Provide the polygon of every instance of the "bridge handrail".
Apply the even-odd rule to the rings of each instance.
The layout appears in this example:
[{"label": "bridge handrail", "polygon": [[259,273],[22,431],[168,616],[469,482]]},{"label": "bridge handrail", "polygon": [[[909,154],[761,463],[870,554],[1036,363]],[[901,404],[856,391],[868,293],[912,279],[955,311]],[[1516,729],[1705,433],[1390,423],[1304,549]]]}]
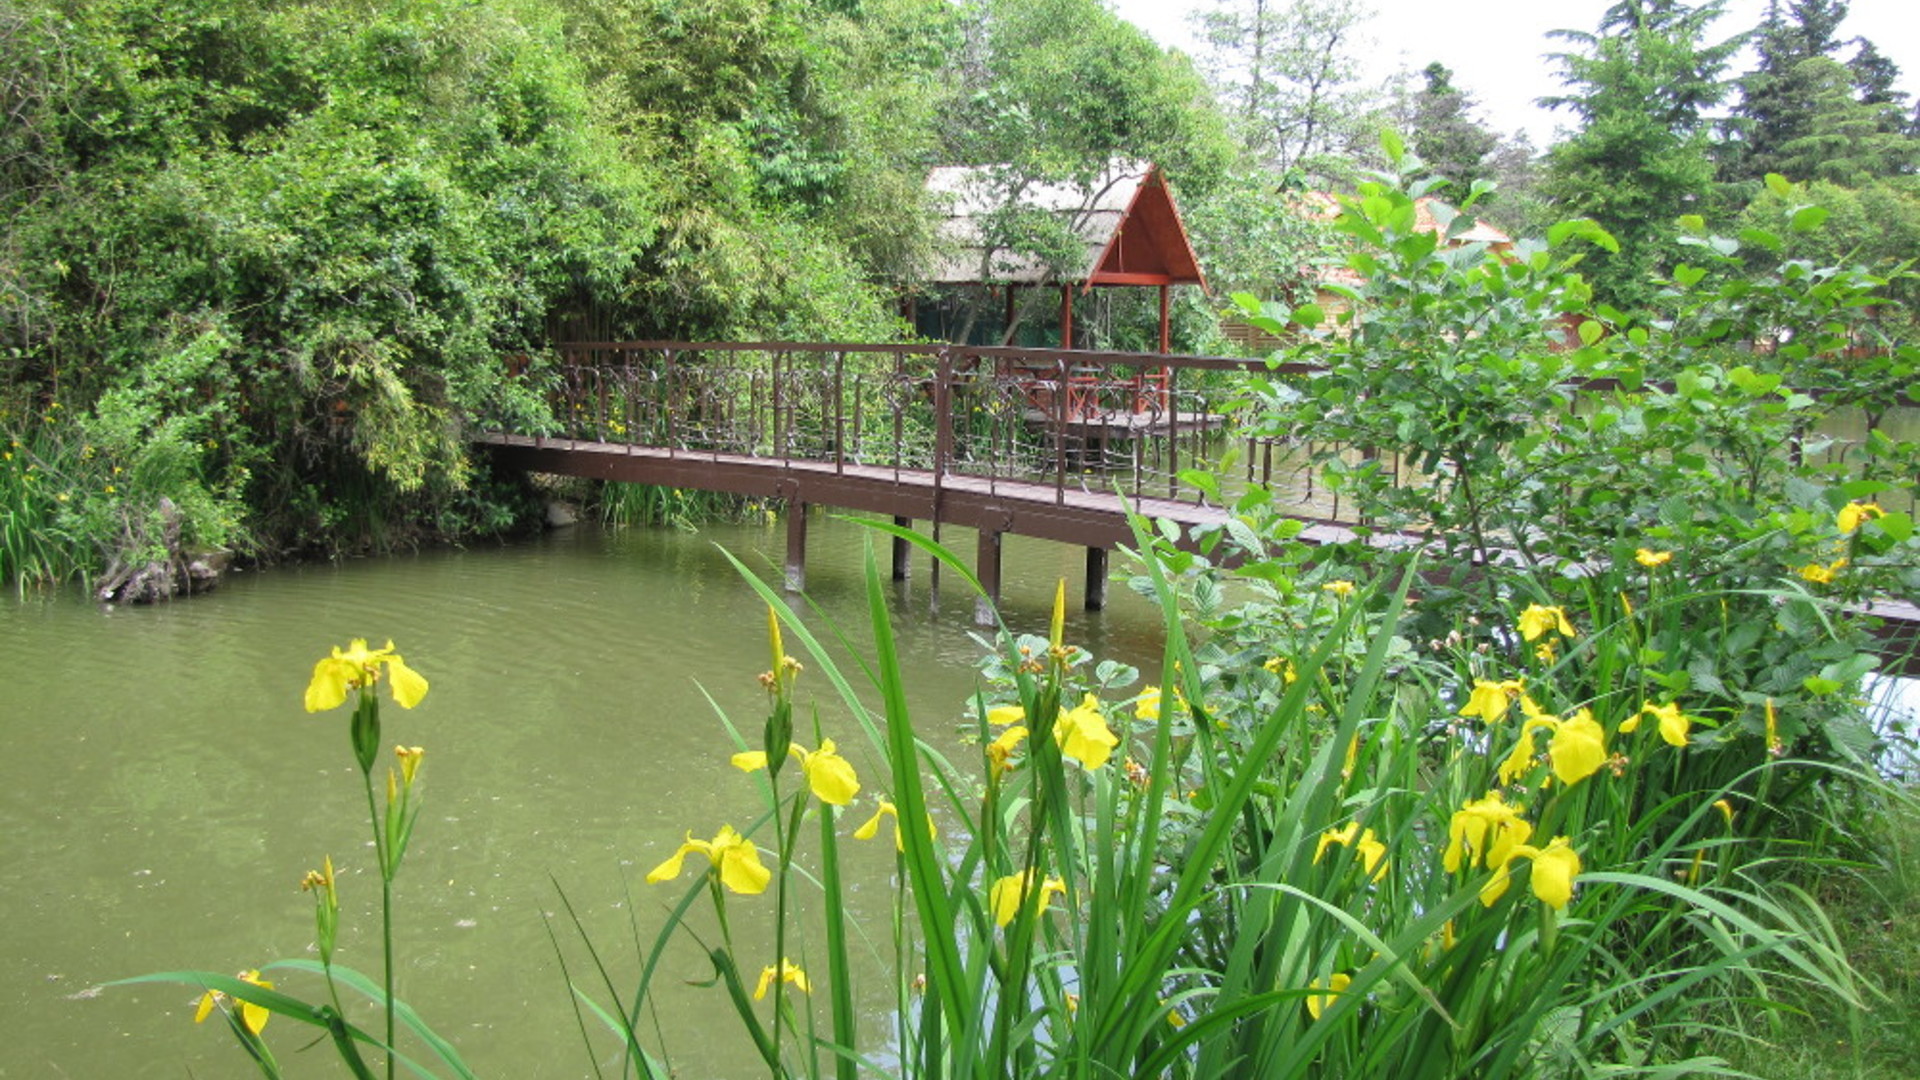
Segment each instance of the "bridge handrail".
[{"label": "bridge handrail", "polygon": [[[990,481],[1045,478],[1065,500],[1068,490],[1090,491],[1113,482],[1102,469],[1129,471],[1133,495],[1199,496],[1179,483],[1179,471],[1206,453],[1205,439],[1225,425],[1211,410],[1203,373],[1235,371],[1273,379],[1309,379],[1327,370],[1317,365],[1243,358],[920,342],[704,342],[641,340],[560,343],[571,435],[644,430],[636,419],[659,428],[641,437],[670,450],[821,456],[835,464],[930,468],[939,476],[976,476]],[[1342,520],[1340,497],[1300,470],[1299,456],[1355,451],[1316,439],[1312,431],[1246,432],[1245,482],[1264,482],[1292,470],[1318,516]],[[1562,382],[1570,410],[1580,394],[1630,389],[1613,377],[1592,377]],[[1390,453],[1384,465],[1396,484],[1419,475]],[[608,392],[627,405],[625,424],[607,425]],[[676,414],[691,400],[714,413],[680,426]],[[1914,407],[1905,394],[1865,406],[1870,428],[1881,405]],[[750,354],[768,357],[766,365],[730,366],[719,357]],[[1648,380],[1631,390],[1672,392],[1672,383]],[[914,411],[924,415],[924,429],[902,420]],[[1823,399],[1837,392],[1816,388],[1797,392]],[[891,433],[873,412],[890,409]]]}]

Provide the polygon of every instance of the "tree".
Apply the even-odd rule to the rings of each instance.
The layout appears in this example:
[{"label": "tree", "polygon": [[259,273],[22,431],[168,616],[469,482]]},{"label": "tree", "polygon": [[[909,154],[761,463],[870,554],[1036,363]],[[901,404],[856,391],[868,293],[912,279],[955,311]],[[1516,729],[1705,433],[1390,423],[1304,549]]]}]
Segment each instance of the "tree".
[{"label": "tree", "polygon": [[1279,172],[1307,165],[1326,155],[1363,156],[1372,153],[1376,94],[1360,85],[1359,28],[1370,13],[1358,0],[1218,0],[1191,16],[1202,33],[1204,69],[1249,155]]},{"label": "tree", "polygon": [[[1056,280],[1080,271],[1087,251],[1079,229],[1099,198],[1137,163],[1154,162],[1187,193],[1203,194],[1219,184],[1233,155],[1224,127],[1204,84],[1183,55],[1168,52],[1095,0],[973,0],[960,10],[964,33],[947,70],[954,87],[940,118],[939,163],[974,167],[961,183],[981,240],[974,281],[1004,281],[1009,263],[1038,263]],[[1025,302],[1005,329],[1007,335],[1050,302],[1036,290],[1024,290]],[[971,334],[979,308],[971,306],[954,336],[962,341]],[[1029,197],[1042,187],[1050,189],[1045,210]]]},{"label": "tree", "polygon": [[1705,44],[1706,27],[1722,13],[1722,0],[1691,6],[1672,0],[1622,0],[1606,11],[1596,32],[1555,31],[1579,49],[1555,55],[1571,93],[1544,100],[1547,105],[1571,110],[1583,121],[1579,132],[1549,152],[1546,190],[1560,215],[1590,217],[1619,240],[1618,252],[1598,252],[1587,265],[1599,300],[1624,309],[1644,308],[1654,301],[1654,273],[1670,259],[1677,237],[1674,222],[1679,215],[1696,211],[1709,193],[1714,173],[1708,157],[1707,111],[1721,100],[1727,88],[1719,77],[1739,41]]},{"label": "tree", "polygon": [[1452,85],[1452,71],[1436,61],[1422,71],[1427,85],[1412,98],[1410,138],[1414,150],[1432,172],[1448,180],[1452,198],[1464,198],[1475,180],[1489,177],[1491,157],[1499,146],[1499,139],[1471,116],[1475,105],[1472,97]]},{"label": "tree", "polygon": [[1774,157],[1778,173],[1795,180],[1822,180],[1848,187],[1859,187],[1876,179],[1908,172],[1920,157],[1920,143],[1903,132],[1899,109],[1888,104],[1874,105],[1855,99],[1853,81],[1847,67],[1823,55],[1803,59],[1795,69],[1796,80],[1808,88],[1807,115],[1802,132],[1778,147]]},{"label": "tree", "polygon": [[[1738,81],[1741,97],[1728,124],[1729,139],[1721,156],[1723,180],[1751,182],[1768,173],[1780,173],[1794,179],[1856,177],[1887,174],[1881,170],[1900,167],[1908,154],[1897,140],[1873,136],[1910,134],[1904,110],[1905,94],[1896,89],[1900,69],[1866,38],[1854,37],[1855,56],[1842,67],[1834,55],[1843,47],[1836,34],[1848,11],[1844,0],[1795,0],[1783,9],[1774,1],[1757,33],[1758,65]],[[1838,162],[1822,155],[1839,154]]]}]

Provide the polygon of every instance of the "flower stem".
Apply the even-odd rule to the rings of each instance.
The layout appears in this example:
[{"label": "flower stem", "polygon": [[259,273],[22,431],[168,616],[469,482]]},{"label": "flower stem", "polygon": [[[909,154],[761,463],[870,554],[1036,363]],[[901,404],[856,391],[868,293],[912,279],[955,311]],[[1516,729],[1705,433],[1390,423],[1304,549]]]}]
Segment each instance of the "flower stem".
[{"label": "flower stem", "polygon": [[[381,878],[384,1010],[385,1014],[386,1072],[388,1080],[395,1076],[395,1028],[392,911],[392,880],[394,868],[390,864],[386,838],[371,778],[371,756],[361,748],[362,734],[356,729],[356,756],[362,767],[363,783]],[[378,704],[370,686],[362,689],[357,712],[367,715],[366,728],[371,731],[371,741],[377,744],[379,727]]]}]

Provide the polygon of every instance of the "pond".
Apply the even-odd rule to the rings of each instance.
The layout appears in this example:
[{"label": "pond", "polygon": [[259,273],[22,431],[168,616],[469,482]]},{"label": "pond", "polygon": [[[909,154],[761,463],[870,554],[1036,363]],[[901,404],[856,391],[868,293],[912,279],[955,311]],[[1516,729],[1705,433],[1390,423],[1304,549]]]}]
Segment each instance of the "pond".
[{"label": "pond", "polygon": [[[338,864],[343,907],[342,964],[378,972],[378,888],[344,710],[308,716],[300,701],[313,661],[354,636],[393,641],[433,687],[417,711],[385,707],[386,742],[425,746],[424,811],[397,887],[400,992],[486,1077],[532,1078],[592,1075],[543,915],[551,915],[576,967],[584,959],[559,900],[562,887],[629,988],[636,969],[628,919],[649,940],[685,886],[647,886],[642,878],[691,831],[705,839],[724,822],[746,827],[760,806],[754,781],[726,765],[733,748],[718,709],[757,742],[766,700],[754,677],[766,667],[764,606],[720,553],[730,549],[767,581],[778,581],[784,531],[757,522],[702,531],[568,529],[515,545],[237,574],[212,595],[170,605],[104,611],[73,591],[0,603],[0,645],[17,665],[8,683],[0,793],[7,871],[0,879],[0,1077],[253,1076],[222,1024],[192,1024],[198,993],[179,986],[96,988],[109,979],[168,969],[236,970],[312,953],[312,905],[297,883],[328,854]],[[938,746],[957,747],[979,655],[964,587],[949,572],[934,612],[924,556],[910,582],[889,586],[918,729]],[[670,990],[660,1020],[684,1077],[740,1075],[752,1066],[716,1046],[746,1046],[719,990],[682,987],[712,973],[692,948],[675,954],[660,980]],[[858,650],[866,640],[861,525],[825,518],[814,525],[808,569],[813,627],[838,619]],[[1078,548],[1009,537],[1003,607],[1016,630],[1043,633],[1054,581],[1065,576],[1075,597],[1084,560]],[[1070,637],[1101,656],[1148,663],[1158,655],[1158,628],[1146,601],[1115,587],[1106,613],[1072,612]],[[850,901],[878,951],[885,951],[894,858],[886,842],[847,846],[857,863]],[[801,741],[812,744],[806,701],[866,778],[879,778],[878,759],[812,665],[801,681]],[[280,1018],[266,1032],[284,1066],[297,1075],[337,1075],[310,1030]],[[889,991],[874,983],[872,1046],[883,1040]],[[318,1000],[318,985],[293,976],[281,985]],[[771,896],[735,926],[766,922]],[[970,552],[972,535],[950,528],[948,543]],[[871,785],[854,814],[871,812]]]}]

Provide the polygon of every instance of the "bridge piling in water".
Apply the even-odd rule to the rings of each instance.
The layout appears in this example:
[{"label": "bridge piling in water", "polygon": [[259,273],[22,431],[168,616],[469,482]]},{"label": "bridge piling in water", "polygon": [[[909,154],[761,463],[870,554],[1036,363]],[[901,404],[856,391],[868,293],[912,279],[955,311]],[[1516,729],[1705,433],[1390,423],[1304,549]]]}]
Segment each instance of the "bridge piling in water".
[{"label": "bridge piling in water", "polygon": [[983,595],[975,599],[975,624],[982,626],[992,625],[1000,596],[1002,541],[1003,533],[981,526],[977,535],[976,574],[982,587]]},{"label": "bridge piling in water", "polygon": [[[891,542],[892,580],[897,582],[909,580],[911,567],[911,543],[903,538],[895,535]],[[894,526],[904,529],[912,528],[912,518],[895,515],[892,519]]]}]

